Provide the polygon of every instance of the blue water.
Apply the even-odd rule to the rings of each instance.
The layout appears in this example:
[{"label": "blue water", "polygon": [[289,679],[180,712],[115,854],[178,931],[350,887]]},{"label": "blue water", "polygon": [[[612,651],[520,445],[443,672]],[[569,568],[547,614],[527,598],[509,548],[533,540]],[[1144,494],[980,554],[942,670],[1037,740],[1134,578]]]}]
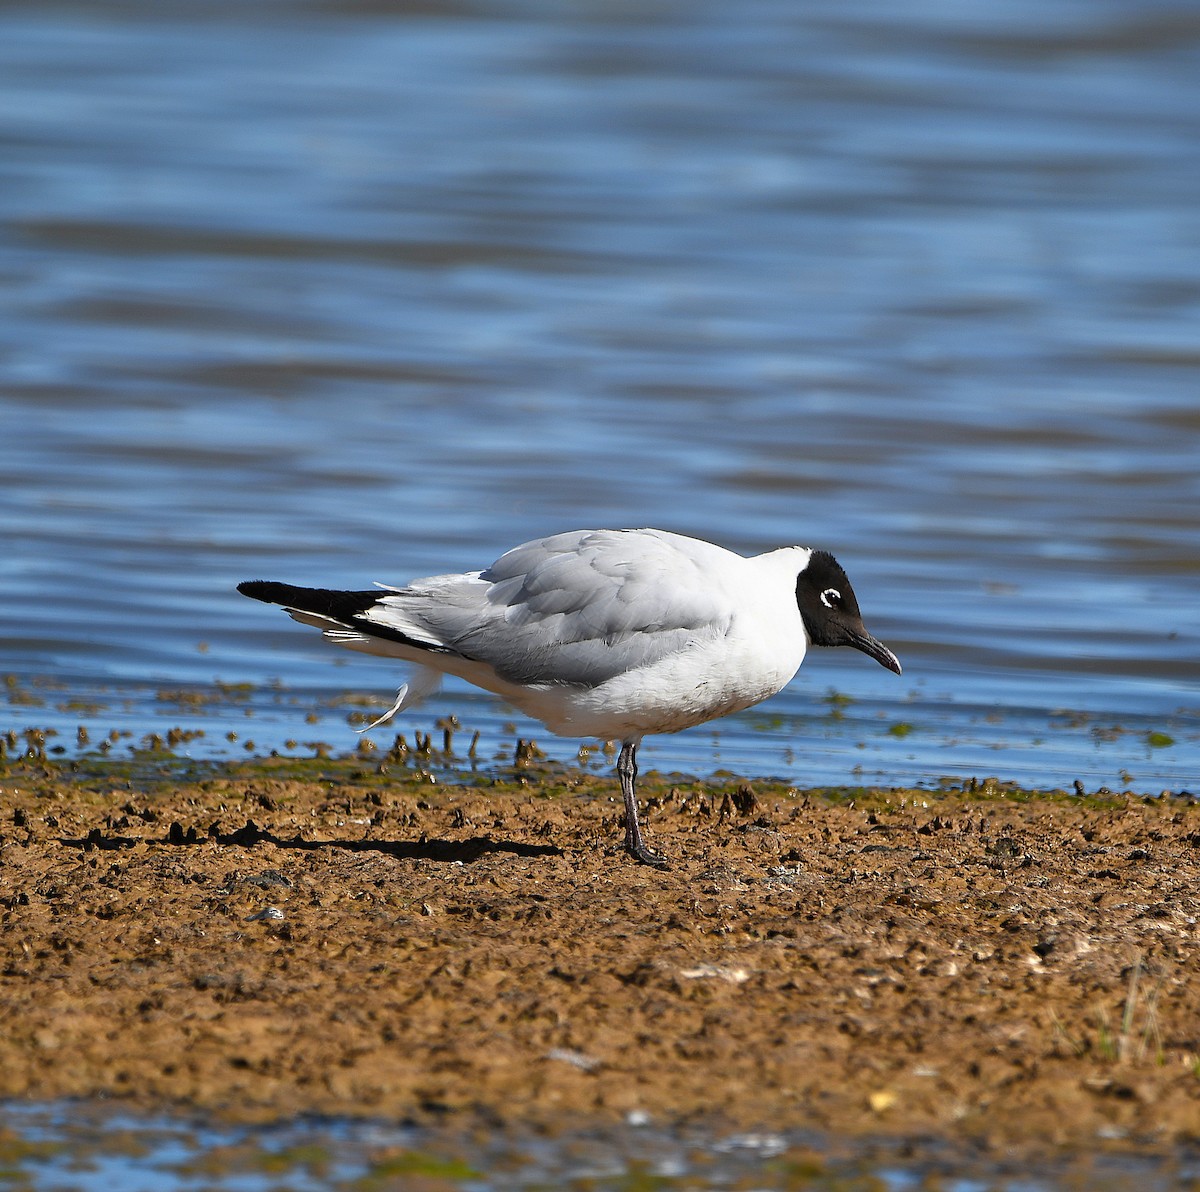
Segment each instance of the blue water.
[{"label": "blue water", "polygon": [[[721,767],[797,781],[935,783],[943,776],[997,775],[1041,785],[1195,789],[1200,738],[1200,403],[1200,13],[1163,0],[956,5],[835,0],[546,5],[518,0],[405,8],[313,2],[69,5],[43,0],[0,9],[0,670],[13,676],[0,727],[50,726],[70,746],[78,725],[140,737],[184,718],[166,693],[252,683],[244,703],[211,703],[195,751],[218,754],[320,737],[340,749],[356,745],[340,696],[367,692],[384,708],[401,676],[392,664],[343,653],[232,589],[244,577],[348,587],[482,565],[519,540],[581,525],[662,525],[749,552],[792,543],[832,548],[851,574],[871,628],[902,657],[902,680],[849,651],[815,651],[790,689],[759,710],[643,747],[644,766],[706,774]],[[458,684],[396,728],[410,732],[452,712],[480,734],[488,757],[526,735],[570,758],[575,748]]]},{"label": "blue water", "polygon": [[901,1147],[884,1140],[835,1144],[817,1134],[762,1132],[720,1134],[697,1128],[664,1128],[650,1121],[592,1130],[573,1128],[553,1137],[517,1132],[469,1137],[370,1120],[305,1119],[283,1125],[243,1127],[184,1117],[143,1116],[64,1102],[56,1105],[0,1105],[0,1116],[12,1154],[5,1173],[14,1186],[57,1192],[82,1189],[119,1189],[123,1192],[307,1192],[311,1189],[432,1188],[479,1192],[521,1192],[553,1188],[622,1189],[653,1187],[699,1190],[733,1188],[838,1190],[852,1187],[904,1192],[935,1188],[951,1192],[1047,1192],[1084,1187],[1099,1192],[1156,1192],[1188,1186],[1198,1175],[1195,1155],[1172,1158],[1101,1153],[1036,1163],[958,1150],[927,1141]]}]

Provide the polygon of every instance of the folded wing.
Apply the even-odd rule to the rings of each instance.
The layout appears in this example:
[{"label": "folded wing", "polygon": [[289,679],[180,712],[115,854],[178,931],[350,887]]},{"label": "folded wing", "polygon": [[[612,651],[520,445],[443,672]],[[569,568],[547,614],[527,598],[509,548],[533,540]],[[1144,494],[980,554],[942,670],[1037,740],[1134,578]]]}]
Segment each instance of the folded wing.
[{"label": "folded wing", "polygon": [[354,616],[346,627],[356,633],[374,633],[436,653],[450,653],[488,666],[504,681],[515,684],[561,684],[595,686],[619,674],[653,663],[694,643],[726,634],[733,618],[727,601],[687,539],[665,533],[641,531],[579,531],[529,542],[508,552],[484,572],[426,578],[384,593]]}]

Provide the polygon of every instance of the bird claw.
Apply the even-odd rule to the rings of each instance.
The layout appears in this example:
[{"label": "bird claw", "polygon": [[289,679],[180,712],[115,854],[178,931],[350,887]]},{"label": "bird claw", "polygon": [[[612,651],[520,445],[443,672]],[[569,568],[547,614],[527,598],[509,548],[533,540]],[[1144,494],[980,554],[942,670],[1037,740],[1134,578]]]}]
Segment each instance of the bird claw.
[{"label": "bird claw", "polygon": [[639,840],[635,842],[631,841],[626,841],[626,849],[633,858],[639,862],[660,869],[667,869],[671,866],[666,856],[652,850]]}]

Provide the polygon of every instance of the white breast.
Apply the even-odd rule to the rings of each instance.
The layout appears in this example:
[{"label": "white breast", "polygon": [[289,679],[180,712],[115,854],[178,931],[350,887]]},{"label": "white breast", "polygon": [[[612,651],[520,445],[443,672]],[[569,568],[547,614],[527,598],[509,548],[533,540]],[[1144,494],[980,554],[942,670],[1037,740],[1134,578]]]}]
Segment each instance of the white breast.
[{"label": "white breast", "polygon": [[508,700],[559,735],[629,740],[648,734],[678,731],[751,706],[777,693],[792,679],[804,658],[807,640],[795,596],[796,577],[806,564],[809,552],[802,548],[788,548],[748,559],[723,551],[705,576],[712,595],[725,604],[731,616],[724,632],[692,637],[683,648],[649,664],[616,674],[595,687],[581,688],[545,685],[500,691]]}]

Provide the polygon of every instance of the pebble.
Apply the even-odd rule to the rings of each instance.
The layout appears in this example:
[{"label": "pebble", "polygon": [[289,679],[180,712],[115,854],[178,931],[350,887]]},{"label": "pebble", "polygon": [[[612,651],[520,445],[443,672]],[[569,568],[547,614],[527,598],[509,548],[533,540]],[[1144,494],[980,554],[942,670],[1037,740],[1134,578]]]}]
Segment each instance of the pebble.
[{"label": "pebble", "polygon": [[273,906],[268,906],[257,912],[246,917],[245,921],[250,922],[276,920],[283,920],[285,917],[284,913],[278,908]]}]

